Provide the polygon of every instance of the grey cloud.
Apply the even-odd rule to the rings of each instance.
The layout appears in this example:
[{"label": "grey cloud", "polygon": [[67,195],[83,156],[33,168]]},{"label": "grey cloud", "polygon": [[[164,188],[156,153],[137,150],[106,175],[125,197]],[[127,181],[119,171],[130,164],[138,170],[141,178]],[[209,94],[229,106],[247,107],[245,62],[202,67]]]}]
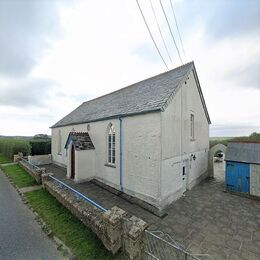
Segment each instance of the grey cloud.
[{"label": "grey cloud", "polygon": [[50,46],[51,40],[59,34],[59,25],[60,23],[58,13],[58,1],[42,0],[44,1],[26,0],[1,0],[0,5],[0,74],[7,76],[26,76],[37,63],[44,53],[46,49]]},{"label": "grey cloud", "polygon": [[243,34],[260,33],[260,0],[212,0],[208,1],[202,0],[187,0],[176,5],[176,11],[181,28],[185,35],[189,33],[194,24],[198,22],[206,26],[206,33],[209,39],[215,40],[224,37],[230,37]]},{"label": "grey cloud", "polygon": [[42,79],[29,79],[25,78],[25,79],[14,80],[10,81],[6,86],[0,86],[1,90],[0,99],[0,105],[20,107],[40,106],[44,106],[46,101],[48,98],[53,87],[54,83],[48,80]]},{"label": "grey cloud", "polygon": [[253,88],[260,89],[260,54],[259,56],[254,58],[256,59],[249,64],[241,64],[240,68],[226,74],[225,76],[226,80],[231,80],[235,82],[239,87]]},{"label": "grey cloud", "polygon": [[227,123],[228,124],[214,125],[214,124],[210,126],[210,136],[214,137],[215,136],[235,136],[248,135],[254,132],[259,132],[260,130],[260,126],[258,125],[248,125],[250,124],[242,125],[231,125]]},{"label": "grey cloud", "polygon": [[232,0],[226,1],[222,1],[218,1],[218,3],[215,7],[214,11],[208,22],[208,32],[211,32],[212,35],[216,37],[230,36],[238,34],[245,34],[257,32],[260,33],[260,0]]},{"label": "grey cloud", "polygon": [[57,91],[55,91],[53,92],[53,96],[54,96],[58,98],[67,98],[71,100],[74,100],[79,103],[84,102],[88,100],[92,99],[92,95],[87,92],[83,91],[80,92],[82,93],[77,94],[73,94],[64,92],[61,90]]}]

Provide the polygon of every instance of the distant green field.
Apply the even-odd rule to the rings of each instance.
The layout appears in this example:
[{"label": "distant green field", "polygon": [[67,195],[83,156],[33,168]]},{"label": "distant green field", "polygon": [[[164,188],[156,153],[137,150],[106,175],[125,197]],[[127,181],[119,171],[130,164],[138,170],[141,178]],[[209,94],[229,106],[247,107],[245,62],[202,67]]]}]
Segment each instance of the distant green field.
[{"label": "distant green field", "polygon": [[229,141],[233,140],[235,138],[231,137],[210,137],[210,147],[215,146],[213,145],[220,144],[227,145]]},{"label": "distant green field", "polygon": [[210,137],[210,141],[220,140],[224,140],[236,138],[234,137]]},{"label": "distant green field", "polygon": [[248,136],[232,137],[210,137],[210,147],[215,146],[213,145],[220,144],[227,145],[229,141],[260,141],[260,133],[254,132]]},{"label": "distant green field", "polygon": [[11,162],[11,160],[1,153],[0,154],[0,164],[9,163]]}]

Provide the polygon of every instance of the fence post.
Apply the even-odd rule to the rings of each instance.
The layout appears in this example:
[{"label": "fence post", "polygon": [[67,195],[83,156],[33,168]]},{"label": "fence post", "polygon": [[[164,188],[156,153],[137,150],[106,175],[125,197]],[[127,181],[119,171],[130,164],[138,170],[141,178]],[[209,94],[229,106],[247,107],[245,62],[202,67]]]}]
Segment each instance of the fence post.
[{"label": "fence post", "polygon": [[114,254],[119,251],[119,250],[123,245],[123,234],[122,219],[125,215],[126,217],[126,212],[116,206],[114,206],[103,214],[104,230],[104,238],[102,239],[104,244],[106,248],[112,252]]},{"label": "fence post", "polygon": [[17,162],[21,159],[20,158],[19,154],[14,154],[13,157],[13,162]]},{"label": "fence post", "polygon": [[133,216],[129,219],[124,219],[124,250],[128,258],[132,260],[139,260],[143,259],[144,253],[144,237],[145,229],[147,229],[148,225],[146,222],[141,219],[134,216]]},{"label": "fence post", "polygon": [[41,180],[43,188],[45,188],[45,182],[48,181],[49,175],[53,175],[53,173],[45,173],[47,172],[41,174]]}]

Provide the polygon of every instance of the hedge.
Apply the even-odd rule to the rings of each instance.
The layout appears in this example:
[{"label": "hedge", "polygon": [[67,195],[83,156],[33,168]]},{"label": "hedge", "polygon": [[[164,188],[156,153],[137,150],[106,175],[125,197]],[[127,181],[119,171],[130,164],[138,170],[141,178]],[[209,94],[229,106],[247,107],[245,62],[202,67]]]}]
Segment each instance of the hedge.
[{"label": "hedge", "polygon": [[51,152],[51,143],[50,139],[44,140],[40,140],[34,139],[36,140],[30,140],[31,150],[31,155],[35,155],[50,154]]},{"label": "hedge", "polygon": [[7,157],[11,159],[13,159],[13,155],[19,153],[17,152],[21,152],[25,155],[29,155],[31,151],[31,146],[28,141],[24,140],[20,140],[9,138],[1,138],[0,141],[0,153],[4,154]]},{"label": "hedge", "polygon": [[17,152],[22,152],[25,156],[30,155],[37,155],[50,154],[51,152],[51,140],[49,139],[40,140],[34,139],[23,140],[19,139],[11,138],[0,138],[0,153],[4,154],[7,158],[13,159],[13,155],[19,153]]}]

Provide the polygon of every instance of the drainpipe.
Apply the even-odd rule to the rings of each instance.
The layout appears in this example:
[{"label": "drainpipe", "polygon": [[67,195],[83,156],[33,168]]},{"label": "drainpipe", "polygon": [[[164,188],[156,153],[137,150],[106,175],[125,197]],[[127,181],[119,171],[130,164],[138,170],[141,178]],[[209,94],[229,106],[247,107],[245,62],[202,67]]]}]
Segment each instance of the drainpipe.
[{"label": "drainpipe", "polygon": [[119,165],[120,170],[119,168],[120,185],[120,190],[123,191],[122,180],[122,119],[123,118],[119,117],[120,127],[120,132],[119,130],[120,134],[119,145],[119,151],[120,149],[119,153],[120,167]]}]

